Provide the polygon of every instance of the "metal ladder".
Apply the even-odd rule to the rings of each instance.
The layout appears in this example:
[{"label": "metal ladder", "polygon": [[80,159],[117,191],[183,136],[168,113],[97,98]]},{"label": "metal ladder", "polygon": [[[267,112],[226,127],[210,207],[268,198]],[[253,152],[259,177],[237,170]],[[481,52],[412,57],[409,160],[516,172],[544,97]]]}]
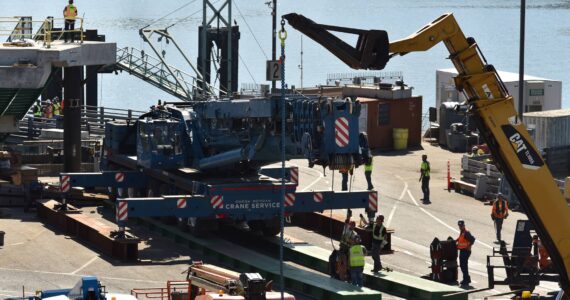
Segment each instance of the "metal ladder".
[{"label": "metal ladder", "polygon": [[142,50],[131,47],[117,48],[117,60],[116,64],[117,68],[126,71],[135,76],[155,86],[168,93],[186,101],[204,100],[210,92],[204,91],[198,84],[198,79],[194,76],[164,63],[161,59],[148,55]]}]

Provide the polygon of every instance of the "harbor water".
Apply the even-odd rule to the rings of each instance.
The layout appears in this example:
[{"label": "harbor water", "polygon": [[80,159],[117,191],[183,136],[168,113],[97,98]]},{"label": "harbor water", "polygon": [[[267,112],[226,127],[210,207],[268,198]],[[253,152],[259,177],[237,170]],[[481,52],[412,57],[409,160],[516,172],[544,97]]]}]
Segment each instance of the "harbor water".
[{"label": "harbor water", "polygon": [[[367,0],[337,1],[314,0],[310,1],[278,1],[278,15],[293,12],[301,13],[319,23],[366,29],[386,29],[391,40],[403,38],[414,32],[443,13],[453,12],[466,35],[475,38],[488,61],[500,70],[518,72],[519,30],[519,0],[490,1],[426,0],[371,1]],[[75,2],[79,10],[79,16],[85,16],[85,28],[98,30],[110,41],[116,41],[119,47],[132,46],[151,53],[149,46],[144,44],[138,34],[139,29],[150,24],[150,28],[162,28],[173,24],[169,31],[194,62],[198,53],[197,32],[202,16],[202,1],[171,0],[165,1],[141,0],[91,0]],[[563,82],[563,108],[569,107],[570,57],[570,0],[539,0],[528,2],[527,16],[526,57],[525,73]],[[233,18],[241,28],[239,83],[265,83],[265,61],[271,58],[271,24],[270,9],[263,1],[233,0]],[[403,71],[405,82],[414,87],[414,94],[424,96],[424,111],[435,104],[435,69],[452,67],[447,51],[442,44],[429,51],[393,58],[385,71]],[[125,73],[100,75],[100,105],[122,108],[145,109],[159,100],[174,100],[173,97],[142,81]],[[319,45],[304,36],[303,41],[303,87],[325,83],[327,73],[352,72],[343,63]],[[49,16],[60,17],[67,1],[0,0],[1,16],[33,16],[36,21]],[[301,86],[301,34],[287,25],[288,37],[286,41],[286,79],[289,85]],[[160,52],[164,50],[166,61],[183,70],[192,70],[176,52],[173,46],[158,42]],[[343,39],[355,44],[355,36],[341,35]],[[221,1],[211,1],[219,6]],[[174,11],[165,18],[158,19]]]}]

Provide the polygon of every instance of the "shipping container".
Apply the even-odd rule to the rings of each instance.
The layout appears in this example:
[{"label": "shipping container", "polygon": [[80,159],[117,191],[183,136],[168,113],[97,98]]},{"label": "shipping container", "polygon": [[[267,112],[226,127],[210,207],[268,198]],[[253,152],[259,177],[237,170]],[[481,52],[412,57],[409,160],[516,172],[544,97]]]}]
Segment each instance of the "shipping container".
[{"label": "shipping container", "polygon": [[534,141],[538,149],[542,150],[546,148],[558,147],[570,145],[570,109],[561,109],[559,110],[553,110],[549,111],[525,113],[523,117],[523,121],[528,129],[534,131]]},{"label": "shipping container", "polygon": [[404,128],[408,129],[408,147],[416,147],[421,145],[422,98],[421,96],[417,96],[401,99],[379,99],[360,97],[356,98],[362,103],[362,108],[360,116],[359,129],[368,133],[370,147],[376,149],[393,149],[393,128]]},{"label": "shipping container", "polygon": [[[560,81],[532,76],[524,74],[525,88],[525,95],[524,112],[544,111],[560,109],[562,104],[562,82]],[[441,69],[436,71],[436,107],[440,107],[441,103],[446,102],[461,102],[465,101],[464,96],[455,89],[453,78],[457,76],[457,71],[453,68],[448,69]],[[505,84],[509,94],[513,96],[516,110],[518,111],[518,87],[519,77],[518,73],[498,71],[499,75]],[[438,112],[438,121],[439,119],[439,110]]]}]

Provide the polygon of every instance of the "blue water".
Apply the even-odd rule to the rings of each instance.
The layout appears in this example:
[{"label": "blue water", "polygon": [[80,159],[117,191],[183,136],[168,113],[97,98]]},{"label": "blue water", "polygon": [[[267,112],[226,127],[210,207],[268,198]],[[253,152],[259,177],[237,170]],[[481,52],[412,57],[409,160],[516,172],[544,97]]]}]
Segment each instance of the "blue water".
[{"label": "blue water", "polygon": [[[519,0],[481,1],[449,0],[436,1],[418,0],[377,1],[363,0],[326,1],[322,0],[302,1],[279,1],[278,15],[293,12],[300,13],[320,23],[367,29],[386,29],[392,40],[405,37],[445,12],[453,12],[466,35],[475,38],[488,61],[500,70],[518,72],[519,30]],[[525,74],[563,81],[563,107],[569,107],[570,59],[570,0],[537,0],[527,2],[527,41]],[[107,41],[116,41],[119,47],[132,46],[150,51],[138,36],[138,29],[150,23],[190,1],[180,0],[157,1],[151,0],[91,0],[76,2],[81,16],[85,12],[86,28],[96,28],[107,37]],[[265,60],[271,56],[271,24],[270,9],[261,1],[234,0],[233,15],[241,29],[239,83],[265,83]],[[415,53],[392,59],[385,71],[403,71],[405,82],[414,87],[414,94],[424,96],[424,110],[435,103],[435,69],[453,67],[443,45],[439,45],[426,53]],[[101,75],[101,103],[106,106],[139,109],[145,109],[159,99],[173,99],[173,97],[127,74],[123,73],[118,75],[109,74]],[[151,26],[157,28],[176,23],[169,31],[195,62],[197,54],[197,27],[201,20],[201,0],[197,0]],[[327,73],[352,72],[342,62],[310,39],[304,37],[304,86],[312,86],[325,82]],[[31,15],[37,20],[49,15],[60,16],[66,1],[45,0],[41,1],[23,0],[16,1],[0,0],[0,11],[2,16]],[[301,34],[287,26],[288,36],[286,43],[286,76],[288,84],[300,86],[300,50]],[[186,70],[190,70],[176,54],[172,45],[163,44],[162,49],[166,50],[166,59],[172,64]],[[261,44],[263,52],[254,39],[253,34]],[[253,32],[249,30],[244,18]]]}]

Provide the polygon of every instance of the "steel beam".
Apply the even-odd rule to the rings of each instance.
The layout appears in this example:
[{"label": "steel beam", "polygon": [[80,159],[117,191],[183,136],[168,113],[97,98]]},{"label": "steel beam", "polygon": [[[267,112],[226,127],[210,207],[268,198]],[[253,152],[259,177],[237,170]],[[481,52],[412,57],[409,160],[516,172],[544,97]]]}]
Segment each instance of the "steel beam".
[{"label": "steel beam", "polygon": [[81,91],[82,71],[83,67],[79,66],[77,67],[65,67],[64,70],[64,152],[64,168],[65,172],[79,172],[81,163],[81,98],[82,100]]}]

